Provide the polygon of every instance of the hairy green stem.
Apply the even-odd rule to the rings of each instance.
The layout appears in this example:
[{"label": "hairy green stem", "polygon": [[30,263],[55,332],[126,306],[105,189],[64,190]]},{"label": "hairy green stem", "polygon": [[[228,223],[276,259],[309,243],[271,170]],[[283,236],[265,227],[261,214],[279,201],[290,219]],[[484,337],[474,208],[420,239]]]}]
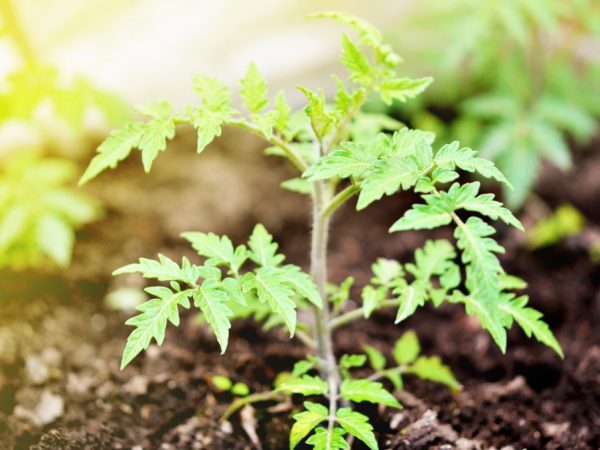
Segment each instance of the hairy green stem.
[{"label": "hairy green stem", "polygon": [[[333,330],[349,323],[360,318],[364,317],[364,308],[360,307],[347,312],[333,318],[329,322],[329,326],[330,330]],[[382,302],[376,309],[377,310],[396,307],[398,306],[398,300],[388,299]]]},{"label": "hairy green stem", "polygon": [[269,392],[264,392],[252,394],[245,397],[240,397],[233,401],[221,417],[219,421],[224,421],[228,419],[231,415],[241,408],[249,404],[266,401],[270,401],[274,400],[283,401],[286,397],[285,395],[279,392],[271,391],[267,391]]},{"label": "hairy green stem", "polygon": [[257,126],[242,119],[232,119],[227,121],[227,125],[234,126],[251,132],[267,140],[271,144],[281,149],[296,168],[302,173],[309,167],[305,160],[283,139],[276,135],[271,136],[269,140]]},{"label": "hairy green stem", "polygon": [[323,212],[323,216],[326,218],[330,217],[333,213],[349,199],[360,191],[360,186],[356,184],[352,184],[341,191],[336,195],[331,200],[324,208]]}]

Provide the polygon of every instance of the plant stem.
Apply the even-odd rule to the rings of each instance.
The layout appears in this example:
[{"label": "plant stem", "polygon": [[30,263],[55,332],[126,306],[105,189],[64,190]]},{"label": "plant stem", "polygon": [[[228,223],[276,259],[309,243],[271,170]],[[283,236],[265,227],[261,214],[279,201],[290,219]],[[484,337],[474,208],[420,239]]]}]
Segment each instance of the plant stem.
[{"label": "plant stem", "polygon": [[[329,325],[330,330],[343,326],[352,321],[364,317],[364,309],[361,307],[352,310],[335,317],[330,320]],[[389,299],[384,301],[376,308],[379,310],[398,306],[398,300]]]},{"label": "plant stem", "polygon": [[296,168],[302,173],[308,168],[308,164],[304,160],[288,142],[276,135],[271,136],[269,140],[264,134],[256,125],[241,119],[232,119],[227,121],[227,125],[234,126],[251,132],[263,138],[273,145],[281,149]]},{"label": "plant stem", "polygon": [[331,200],[324,208],[323,212],[323,216],[327,218],[329,217],[341,206],[350,198],[360,191],[360,186],[356,184],[352,184],[341,191],[336,195]]}]

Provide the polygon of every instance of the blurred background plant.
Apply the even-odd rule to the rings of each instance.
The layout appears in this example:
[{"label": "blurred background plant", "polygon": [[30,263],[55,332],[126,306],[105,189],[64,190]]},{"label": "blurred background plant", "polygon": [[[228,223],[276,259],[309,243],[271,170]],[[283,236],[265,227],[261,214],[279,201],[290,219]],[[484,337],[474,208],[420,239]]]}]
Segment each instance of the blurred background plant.
[{"label": "blurred background plant", "polygon": [[[78,165],[65,155],[85,148],[83,138],[95,122],[105,120],[115,126],[128,118],[128,109],[118,97],[94,87],[84,79],[66,80],[57,68],[45,64],[32,48],[10,0],[0,0],[0,39],[14,51],[17,63],[0,78],[0,267],[19,269],[43,266],[50,262],[65,268],[70,262],[76,229],[100,216],[101,208],[91,197],[75,189],[74,181],[78,178]],[[72,148],[68,151],[61,146],[70,140]]]},{"label": "blurred background plant", "polygon": [[595,134],[600,113],[600,62],[598,49],[600,33],[600,2],[593,0],[441,0],[417,3],[397,28],[399,48],[408,61],[419,61],[419,66],[411,70],[434,76],[435,81],[420,103],[398,104],[392,113],[420,128],[428,129],[442,136],[442,140],[455,139],[480,150],[483,156],[495,160],[516,189],[504,191],[506,202],[514,209],[520,208],[535,184],[540,168],[540,160],[545,159],[565,171],[572,165],[571,143],[586,145]]}]

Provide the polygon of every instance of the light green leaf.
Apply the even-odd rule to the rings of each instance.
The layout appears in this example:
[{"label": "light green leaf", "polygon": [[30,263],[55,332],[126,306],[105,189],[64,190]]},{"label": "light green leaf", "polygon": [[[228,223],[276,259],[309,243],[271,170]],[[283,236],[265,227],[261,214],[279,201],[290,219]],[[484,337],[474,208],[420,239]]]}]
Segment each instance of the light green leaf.
[{"label": "light green leaf", "polygon": [[448,271],[453,264],[452,262],[456,255],[454,248],[450,242],[443,239],[433,241],[431,240],[426,241],[423,247],[415,250],[415,264],[406,264],[406,270],[420,280],[427,281],[434,275],[441,275]]},{"label": "light green leaf", "polygon": [[353,411],[349,408],[344,407],[338,410],[336,416],[337,421],[344,429],[348,433],[356,437],[368,446],[370,450],[377,450],[379,449],[376,438],[373,432],[373,428],[369,421],[368,417],[360,413]]},{"label": "light green leaf", "polygon": [[228,236],[219,236],[213,233],[191,232],[185,232],[180,235],[189,242],[199,255],[207,258],[206,264],[211,265],[224,265],[232,267],[236,273],[246,260],[247,256],[246,248],[242,246],[235,248]]},{"label": "light green leaf", "polygon": [[260,73],[255,63],[251,62],[248,66],[246,74],[240,83],[240,93],[246,107],[251,113],[256,114],[263,110],[268,105],[267,90],[267,84],[264,78]]},{"label": "light green leaf", "polygon": [[279,269],[272,267],[261,267],[254,273],[248,273],[244,276],[243,283],[243,291],[255,290],[259,300],[267,303],[272,310],[274,312],[283,318],[291,336],[293,336],[296,328],[296,305],[293,300],[294,293]]},{"label": "light green leaf", "polygon": [[329,413],[328,409],[322,405],[307,401],[303,403],[306,410],[296,414],[293,417],[295,422],[290,433],[290,450],[292,450],[321,422],[327,420]]},{"label": "light green leaf", "polygon": [[126,366],[142,351],[148,348],[153,337],[159,346],[163,344],[167,322],[170,321],[174,326],[179,326],[179,315],[178,306],[189,308],[189,297],[192,293],[191,289],[178,292],[173,292],[169,289],[164,287],[152,287],[144,290],[155,298],[142,304],[136,308],[142,313],[129,319],[125,324],[136,327],[134,331],[129,335],[123,354],[121,364],[121,370]]},{"label": "light green leaf", "polygon": [[326,111],[326,106],[325,95],[322,90],[317,93],[299,85],[298,88],[306,97],[308,101],[308,105],[305,109],[306,115],[310,118],[311,126],[317,138],[320,139],[327,135],[335,124],[336,120],[335,116]]},{"label": "light green leaf", "polygon": [[111,132],[109,137],[98,147],[97,154],[92,160],[79,182],[80,186],[94,178],[108,168],[114,169],[119,162],[127,158],[133,149],[137,147],[142,136],[143,130],[143,124],[140,122],[126,124],[124,127]]},{"label": "light green leaf", "polygon": [[361,185],[361,190],[357,205],[357,210],[363,209],[373,202],[380,199],[385,195],[394,195],[400,188],[406,190],[415,185],[421,175],[421,171],[413,159],[404,157],[395,157],[378,162],[374,169],[368,173]]},{"label": "light green leaf", "polygon": [[172,139],[175,134],[174,112],[171,103],[164,101],[149,104],[138,108],[140,112],[151,117],[151,120],[143,124],[141,136],[138,143],[138,147],[142,153],[142,160],[145,172],[149,172],[158,153],[166,149],[166,141]]},{"label": "light green leaf", "polygon": [[50,257],[55,263],[61,267],[65,267],[69,265],[75,238],[74,232],[71,226],[65,220],[58,216],[51,214],[46,214],[39,219],[36,230],[36,239],[40,249]]},{"label": "light green leaf", "polygon": [[201,286],[195,289],[193,293],[194,303],[196,307],[200,308],[209,325],[215,334],[221,348],[221,354],[225,353],[228,344],[229,332],[231,325],[229,317],[233,316],[233,312],[225,303],[228,298],[227,293],[221,289],[218,282],[210,280],[204,282]]},{"label": "light green leaf", "polygon": [[358,367],[362,367],[366,362],[367,357],[365,355],[357,354],[344,354],[341,358],[339,364],[340,368],[349,369]]},{"label": "light green leaf", "polygon": [[344,33],[342,40],[342,54],[341,59],[342,63],[349,72],[349,79],[364,86],[368,86],[373,82],[374,70],[365,54],[356,46],[352,42]]},{"label": "light green leaf", "polygon": [[377,288],[370,285],[365,285],[361,292],[361,296],[363,304],[363,312],[365,318],[369,318],[371,315],[379,306],[385,299],[387,295],[387,289],[384,285]]},{"label": "light green leaf", "polygon": [[371,346],[367,345],[364,348],[368,358],[371,366],[375,371],[381,370],[385,367],[386,363],[386,359],[383,353]]},{"label": "light green leaf", "polygon": [[282,275],[283,280],[300,296],[319,308],[322,308],[322,300],[316,285],[310,276],[304,272],[297,266],[291,264],[287,264],[279,269]]},{"label": "light green leaf", "polygon": [[199,267],[191,265],[187,258],[182,258],[182,265],[180,266],[174,261],[164,255],[158,254],[158,261],[144,258],[140,258],[138,263],[128,265],[114,271],[112,275],[118,275],[130,273],[141,273],[144,278],[154,278],[160,281],[182,281],[190,285],[194,285],[200,275]]},{"label": "light green leaf", "polygon": [[401,408],[400,404],[393,395],[384,388],[382,383],[365,379],[356,380],[354,379],[347,379],[342,382],[340,389],[340,396],[345,399],[356,402],[362,402],[364,401],[377,404],[381,404],[397,408]]},{"label": "light green leaf", "polygon": [[296,177],[285,181],[281,183],[281,187],[287,190],[301,194],[306,195],[312,195],[313,190],[312,186],[310,182],[303,178]]},{"label": "light green leaf", "polygon": [[322,427],[318,427],[313,434],[306,442],[308,444],[313,446],[313,450],[349,450],[350,446],[344,438],[344,430],[337,427],[333,428],[330,435],[328,434],[328,430]]},{"label": "light green leaf", "polygon": [[[525,229],[517,218],[513,215],[511,211],[503,207],[501,203],[494,200],[494,195],[489,193],[473,197],[469,198],[457,204],[457,207],[461,207],[467,210],[477,212],[494,220],[499,219],[508,224],[522,231]],[[479,182],[469,184],[476,185],[479,190]]]},{"label": "light green leaf", "polygon": [[328,390],[328,383],[317,376],[303,375],[298,378],[293,378],[286,380],[279,385],[276,390],[280,392],[284,392],[290,394],[300,394],[305,396],[322,395],[326,394]]},{"label": "light green leaf", "polygon": [[398,365],[405,365],[413,363],[417,358],[421,350],[418,338],[415,332],[411,330],[404,333],[396,342],[393,349],[392,354]]},{"label": "light green leaf", "polygon": [[415,204],[399,219],[390,227],[389,231],[392,232],[412,230],[429,229],[435,228],[446,225],[452,222],[452,216],[445,208],[437,204],[431,205],[419,204]]},{"label": "light green leaf", "polygon": [[438,356],[420,356],[407,370],[408,373],[412,373],[422,379],[437,382],[445,385],[455,392],[462,389],[461,384],[457,381],[449,367],[443,364]]},{"label": "light green leaf", "polygon": [[430,76],[425,78],[416,79],[402,78],[396,78],[384,80],[381,84],[380,91],[383,102],[389,105],[395,99],[404,102],[408,99],[415,97],[421,93],[430,85],[433,80]]},{"label": "light green leaf", "polygon": [[547,324],[541,320],[544,314],[530,307],[527,307],[528,300],[528,296],[520,296],[498,304],[499,308],[509,314],[519,325],[528,337],[534,336],[540,342],[551,348],[562,358],[564,358],[564,353],[559,343],[554,336]]},{"label": "light green leaf", "polygon": [[287,102],[284,92],[280,91],[277,95],[275,99],[275,110],[277,114],[277,118],[275,122],[275,128],[279,133],[286,134],[289,127],[290,119],[291,108]]},{"label": "light green leaf", "polygon": [[410,284],[404,286],[400,286],[394,289],[394,294],[398,295],[399,307],[394,324],[397,324],[414,314],[417,308],[424,305],[426,298],[426,284],[419,280],[415,280]]},{"label": "light green leaf", "polygon": [[277,266],[281,264],[285,258],[282,254],[277,254],[278,244],[274,242],[272,235],[268,233],[265,227],[261,224],[257,224],[254,229],[249,239],[248,244],[250,250],[249,255],[250,259],[261,266]]},{"label": "light green leaf", "polygon": [[345,142],[311,166],[307,170],[302,176],[310,181],[314,181],[336,177],[342,178],[359,177],[366,171],[371,169],[377,161],[377,157],[367,145],[354,142]]},{"label": "light green leaf", "polygon": [[374,276],[371,282],[384,286],[390,286],[396,279],[404,277],[404,271],[401,264],[397,261],[383,258],[378,258],[371,268]]}]

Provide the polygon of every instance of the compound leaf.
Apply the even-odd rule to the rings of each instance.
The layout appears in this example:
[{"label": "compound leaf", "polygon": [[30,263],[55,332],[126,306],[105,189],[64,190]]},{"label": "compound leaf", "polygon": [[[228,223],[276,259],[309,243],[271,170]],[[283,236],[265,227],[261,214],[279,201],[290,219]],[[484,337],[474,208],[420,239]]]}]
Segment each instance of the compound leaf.
[{"label": "compound leaf", "polygon": [[293,415],[294,421],[295,421],[290,433],[290,450],[292,450],[320,423],[327,420],[329,413],[328,409],[322,405],[308,401],[303,403],[306,410]]},{"label": "compound leaf", "polygon": [[347,379],[342,382],[340,389],[340,393],[341,397],[347,400],[358,402],[366,401],[367,402],[386,405],[392,407],[400,408],[401,406],[394,396],[384,388],[382,383],[365,379],[356,380],[354,379]]},{"label": "compound leaf", "polygon": [[337,422],[341,425],[346,432],[356,437],[368,446],[370,450],[378,450],[378,446],[376,438],[373,432],[373,428],[369,421],[368,417],[360,413],[351,410],[350,408],[345,407],[340,409],[337,411],[336,418]]}]

